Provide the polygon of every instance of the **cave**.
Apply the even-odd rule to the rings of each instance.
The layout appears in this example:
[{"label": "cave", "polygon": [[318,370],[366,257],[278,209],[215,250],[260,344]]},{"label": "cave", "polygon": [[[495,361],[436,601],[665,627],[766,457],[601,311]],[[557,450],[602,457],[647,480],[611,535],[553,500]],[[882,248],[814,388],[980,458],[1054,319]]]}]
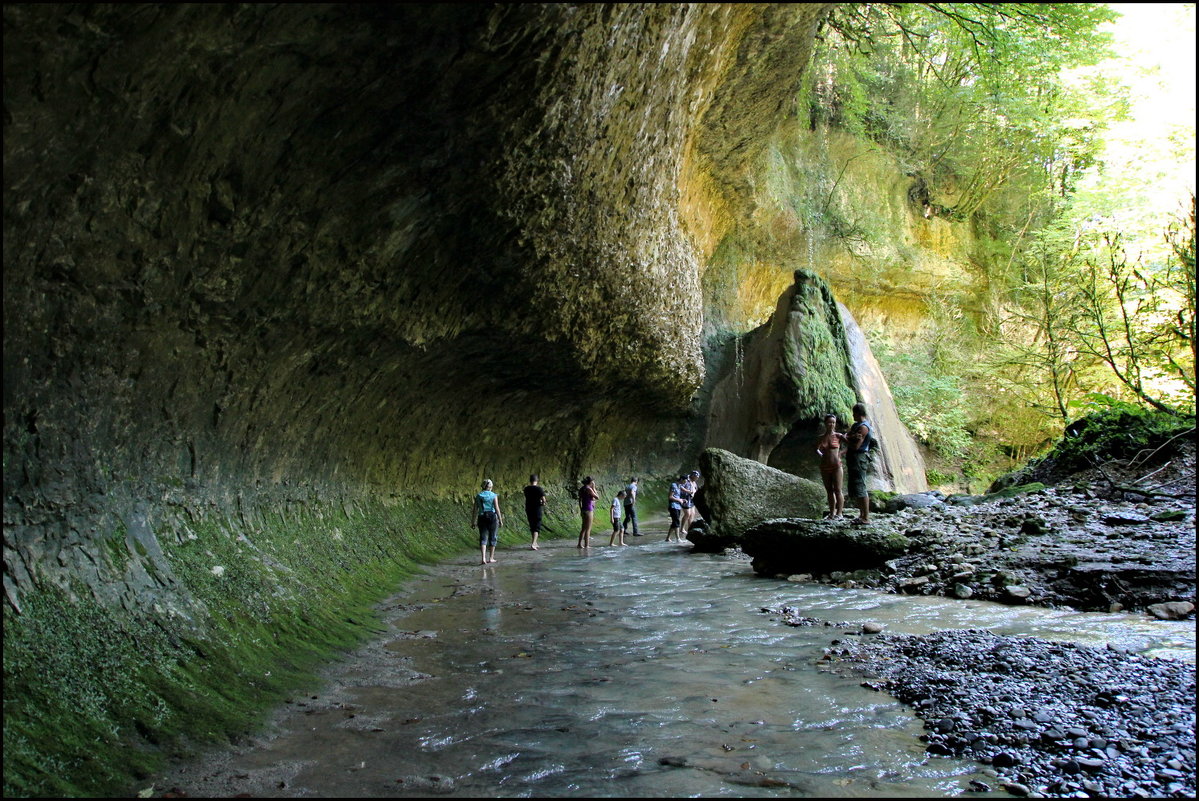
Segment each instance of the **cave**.
[{"label": "cave", "polygon": [[[132,673],[200,659],[235,663],[238,631],[290,618],[300,630],[374,597],[413,563],[469,546],[440,534],[485,477],[514,492],[532,472],[561,497],[583,476],[665,475],[697,459],[711,379],[703,354],[718,322],[727,331],[750,322],[723,307],[729,270],[711,259],[720,242],[747,222],[764,151],[794,108],[794,96],[826,5],[397,5],[11,4],[5,6],[4,568],[6,658],[37,653],[51,635],[97,646]],[[50,678],[82,669],[51,648],[40,677],[9,682],[22,731],[53,730],[71,705]],[[792,275],[786,263],[759,289],[759,305],[773,303]],[[111,633],[134,629],[161,639],[160,652]],[[305,652],[278,642],[267,657]]]}]

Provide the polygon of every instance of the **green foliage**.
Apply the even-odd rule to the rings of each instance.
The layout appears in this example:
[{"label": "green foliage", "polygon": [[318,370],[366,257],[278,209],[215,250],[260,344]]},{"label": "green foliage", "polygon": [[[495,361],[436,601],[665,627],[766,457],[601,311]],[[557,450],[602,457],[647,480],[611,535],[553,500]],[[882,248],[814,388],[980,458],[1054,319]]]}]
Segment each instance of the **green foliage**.
[{"label": "green foliage", "polygon": [[1024,272],[1009,291],[1005,318],[999,323],[998,336],[1004,344],[994,354],[995,373],[1006,390],[1022,397],[1027,405],[1068,423],[1085,397],[1108,395],[1176,414],[1193,414],[1195,387],[1195,337],[1194,200],[1189,214],[1166,231],[1174,253],[1157,262],[1129,258],[1122,234],[1081,230],[1068,218],[1042,232],[1019,260]]},{"label": "green foliage", "polygon": [[801,116],[871,137],[906,155],[912,174],[925,177],[934,194],[927,201],[929,211],[961,219],[988,207],[1006,212],[1025,207],[1028,196],[1067,192],[1074,175],[1093,164],[1104,128],[1121,114],[1120,87],[1103,80],[1064,82],[1063,70],[1093,64],[1108,54],[1108,38],[1098,27],[1116,16],[1105,5],[1081,4],[857,4],[838,6],[829,17],[808,81],[800,94]]},{"label": "green foliage", "polygon": [[932,324],[925,331],[925,336],[900,344],[881,331],[871,333],[872,349],[887,377],[899,416],[912,434],[936,453],[948,459],[960,461],[966,457],[971,447],[969,400],[965,393],[962,365],[955,363],[946,351],[938,346],[938,336],[928,334]]},{"label": "green foliage", "polygon": [[1132,458],[1145,449],[1154,448],[1189,431],[1194,432],[1195,417],[1184,417],[1117,402],[1100,411],[1083,418],[1067,427],[1064,437],[1046,455],[1042,461],[1052,463],[1056,473],[1076,472],[1106,461]]},{"label": "green foliage", "polygon": [[933,486],[938,486],[956,483],[957,479],[956,475],[939,471],[935,469],[928,469],[926,472],[926,478],[929,484]]}]

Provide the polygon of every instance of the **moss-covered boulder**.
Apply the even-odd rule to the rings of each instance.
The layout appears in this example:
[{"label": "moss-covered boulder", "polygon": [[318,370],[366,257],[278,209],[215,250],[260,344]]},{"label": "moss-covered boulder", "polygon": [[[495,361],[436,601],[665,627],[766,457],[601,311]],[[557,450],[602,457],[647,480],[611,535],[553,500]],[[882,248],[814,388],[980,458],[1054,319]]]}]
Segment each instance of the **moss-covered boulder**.
[{"label": "moss-covered boulder", "polygon": [[824,489],[815,483],[717,448],[708,448],[700,456],[700,466],[705,482],[701,512],[708,524],[704,529],[691,531],[688,537],[699,551],[715,551],[737,544],[745,531],[765,520],[782,517],[820,517],[826,505]]},{"label": "moss-covered boulder", "polygon": [[852,571],[879,567],[888,560],[903,555],[912,543],[904,536],[887,528],[869,526],[857,527],[840,522],[791,518],[767,520],[746,531],[740,541],[741,549],[753,558],[753,570],[762,575],[805,573],[816,575],[836,571]]},{"label": "moss-covered boulder", "polygon": [[1110,461],[1140,458],[1146,467],[1158,464],[1179,455],[1183,440],[1195,440],[1195,418],[1142,409],[1125,404],[1074,421],[1063,430],[1063,437],[1047,454],[997,479],[989,488],[989,493],[994,493],[1016,486],[1038,483],[1052,485],[1076,473]]}]

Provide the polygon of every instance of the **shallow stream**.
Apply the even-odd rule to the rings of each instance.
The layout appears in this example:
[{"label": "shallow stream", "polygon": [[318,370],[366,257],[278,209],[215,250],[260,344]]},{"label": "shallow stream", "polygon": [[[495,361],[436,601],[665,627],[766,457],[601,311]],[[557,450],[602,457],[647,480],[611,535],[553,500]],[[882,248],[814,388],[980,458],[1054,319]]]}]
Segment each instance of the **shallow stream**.
[{"label": "shallow stream", "polygon": [[1140,616],[1078,613],[931,597],[909,597],[758,578],[744,558],[689,554],[689,545],[662,542],[663,530],[650,524],[648,536],[628,539],[632,547],[609,548],[604,534],[585,555],[575,548],[573,537],[530,551],[513,530],[504,530],[495,565],[481,566],[464,557],[432,568],[384,606],[387,634],[327,671],[328,684],[320,694],[296,700],[279,712],[269,733],[156,780],[158,791],[174,787],[190,795],[358,797],[449,796],[764,796],[945,796],[964,792],[973,778],[994,784],[976,763],[925,754],[920,720],[891,697],[819,669],[821,650],[856,627],[788,627],[761,609],[789,605],[801,615],[842,622],[876,621],[892,632],[921,633],[943,628],[973,628],[1098,644],[1112,642],[1139,652],[1194,661],[1195,623],[1164,623]]}]

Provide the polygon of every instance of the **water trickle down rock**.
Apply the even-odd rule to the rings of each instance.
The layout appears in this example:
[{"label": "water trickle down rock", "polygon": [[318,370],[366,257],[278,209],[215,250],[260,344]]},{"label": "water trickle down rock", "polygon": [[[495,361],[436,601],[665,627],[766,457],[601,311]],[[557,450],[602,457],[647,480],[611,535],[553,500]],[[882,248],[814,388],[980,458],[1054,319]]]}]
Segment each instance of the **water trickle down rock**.
[{"label": "water trickle down rock", "polygon": [[923,460],[911,434],[899,418],[889,387],[864,335],[846,306],[836,301],[826,283],[812,272],[797,270],[794,284],[783,293],[771,318],[766,323],[742,336],[737,343],[737,365],[716,383],[708,413],[707,447],[721,448],[802,477],[819,481],[819,466],[812,446],[826,413],[836,413],[842,426],[851,420],[851,407],[856,400],[865,404],[881,445],[873,461],[869,489],[911,493],[927,491]]}]

